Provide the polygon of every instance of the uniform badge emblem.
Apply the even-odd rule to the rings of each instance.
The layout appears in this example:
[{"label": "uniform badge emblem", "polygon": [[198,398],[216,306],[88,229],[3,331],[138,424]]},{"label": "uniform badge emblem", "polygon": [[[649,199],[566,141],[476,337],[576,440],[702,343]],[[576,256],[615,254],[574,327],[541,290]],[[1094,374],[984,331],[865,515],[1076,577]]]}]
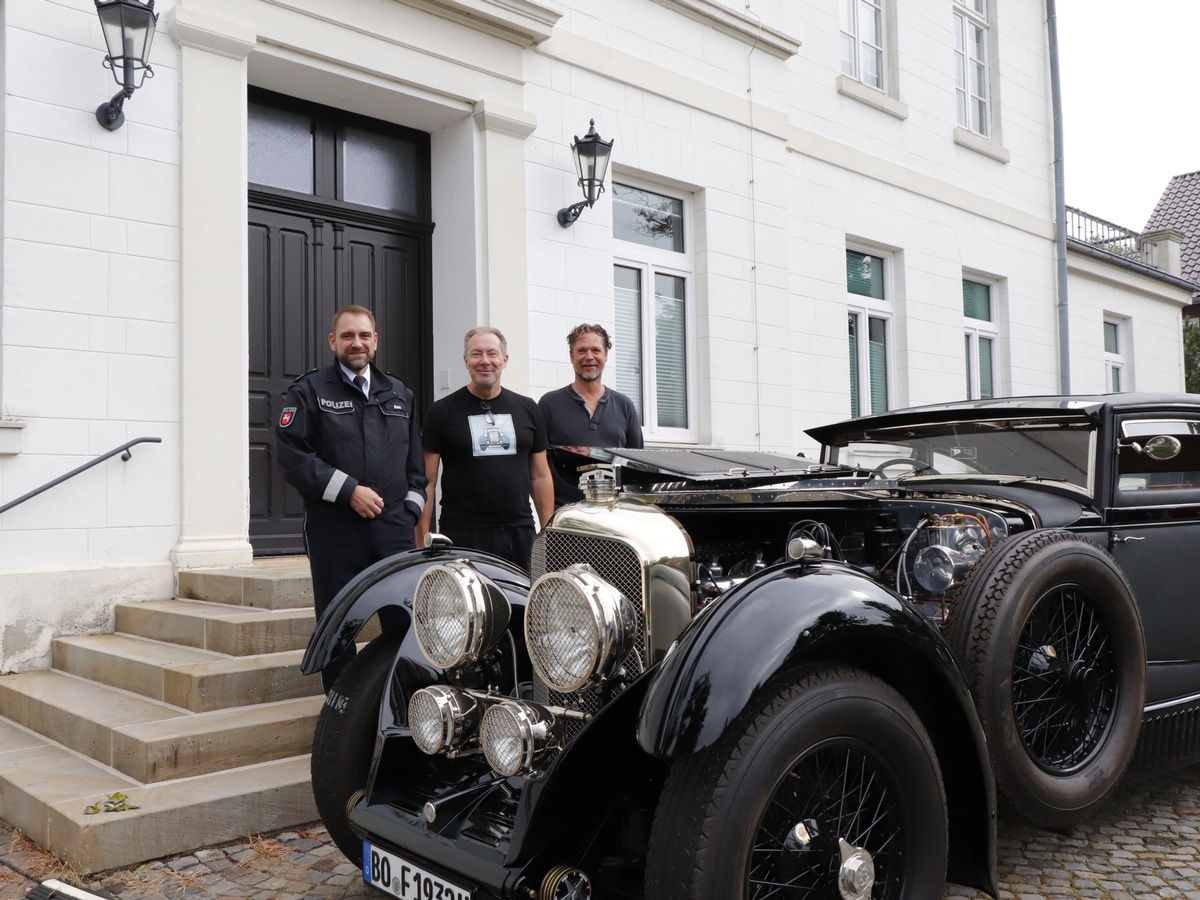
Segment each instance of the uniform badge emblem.
[{"label": "uniform badge emblem", "polygon": [[281,415],[279,423],[280,427],[287,428],[293,420],[297,407],[288,407],[283,409]]}]

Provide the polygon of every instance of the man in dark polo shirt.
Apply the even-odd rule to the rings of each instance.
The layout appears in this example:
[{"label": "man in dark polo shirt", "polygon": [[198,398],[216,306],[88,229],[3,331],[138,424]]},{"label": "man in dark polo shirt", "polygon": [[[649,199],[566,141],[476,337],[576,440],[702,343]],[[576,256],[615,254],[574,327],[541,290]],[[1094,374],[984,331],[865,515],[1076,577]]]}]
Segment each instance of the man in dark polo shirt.
[{"label": "man in dark polo shirt", "polygon": [[[629,397],[604,385],[601,379],[612,343],[606,329],[598,324],[579,324],[566,336],[575,377],[571,384],[543,395],[538,403],[550,446],[582,447],[641,448],[645,445],[636,408]],[[582,499],[577,484],[571,484],[553,466],[556,507]]]}]

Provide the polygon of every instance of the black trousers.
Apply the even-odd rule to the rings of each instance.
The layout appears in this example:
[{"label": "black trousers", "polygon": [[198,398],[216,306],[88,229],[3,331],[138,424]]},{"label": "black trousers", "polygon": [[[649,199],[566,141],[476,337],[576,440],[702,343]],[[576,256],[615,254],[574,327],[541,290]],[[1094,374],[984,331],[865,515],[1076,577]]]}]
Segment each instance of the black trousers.
[{"label": "black trousers", "polygon": [[[332,515],[324,510],[307,512],[305,519],[304,533],[312,580],[315,613],[318,621],[329,605],[346,584],[364,569],[381,560],[414,547],[414,515],[401,506],[391,516],[363,519],[352,512],[335,508]],[[345,653],[329,663],[322,671],[322,683],[327,693],[356,652],[353,643]],[[381,614],[381,626],[386,630],[389,624]]]},{"label": "black trousers", "polygon": [[516,525],[493,525],[474,527],[463,525],[443,517],[439,530],[450,538],[455,546],[471,548],[491,553],[513,562],[527,572],[530,570],[532,546],[536,531],[532,523]]}]

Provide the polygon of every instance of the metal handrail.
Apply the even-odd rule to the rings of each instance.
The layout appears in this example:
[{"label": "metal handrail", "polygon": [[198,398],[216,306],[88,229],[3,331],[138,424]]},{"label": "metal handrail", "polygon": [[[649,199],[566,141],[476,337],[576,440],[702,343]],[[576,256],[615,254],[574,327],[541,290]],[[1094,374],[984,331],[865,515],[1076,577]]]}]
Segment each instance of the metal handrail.
[{"label": "metal handrail", "polygon": [[127,461],[131,458],[130,448],[142,442],[161,443],[162,437],[139,437],[95,458],[88,462],[0,507],[0,515],[23,502],[32,498],[120,453],[122,460]]}]

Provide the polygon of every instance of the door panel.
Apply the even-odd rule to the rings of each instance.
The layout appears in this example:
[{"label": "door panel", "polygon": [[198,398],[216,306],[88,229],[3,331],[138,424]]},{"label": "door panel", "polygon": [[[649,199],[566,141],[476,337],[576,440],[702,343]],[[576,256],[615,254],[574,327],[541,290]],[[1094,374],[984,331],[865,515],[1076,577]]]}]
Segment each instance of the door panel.
[{"label": "door panel", "polygon": [[347,225],[342,230],[342,242],[338,252],[338,308],[351,303],[367,307],[375,314],[379,339],[376,363],[380,368],[399,377],[415,390],[422,375],[420,330],[409,326],[410,313],[419,312],[420,306],[414,299],[420,296],[418,238],[379,228],[360,225]]},{"label": "door panel", "polygon": [[250,537],[256,553],[302,553],[303,504],[301,498],[284,480],[275,458],[274,425],[280,413],[283,394],[294,379],[318,364],[319,342],[315,303],[313,260],[321,245],[313,237],[322,227],[307,216],[251,207],[249,230],[249,423]]}]

